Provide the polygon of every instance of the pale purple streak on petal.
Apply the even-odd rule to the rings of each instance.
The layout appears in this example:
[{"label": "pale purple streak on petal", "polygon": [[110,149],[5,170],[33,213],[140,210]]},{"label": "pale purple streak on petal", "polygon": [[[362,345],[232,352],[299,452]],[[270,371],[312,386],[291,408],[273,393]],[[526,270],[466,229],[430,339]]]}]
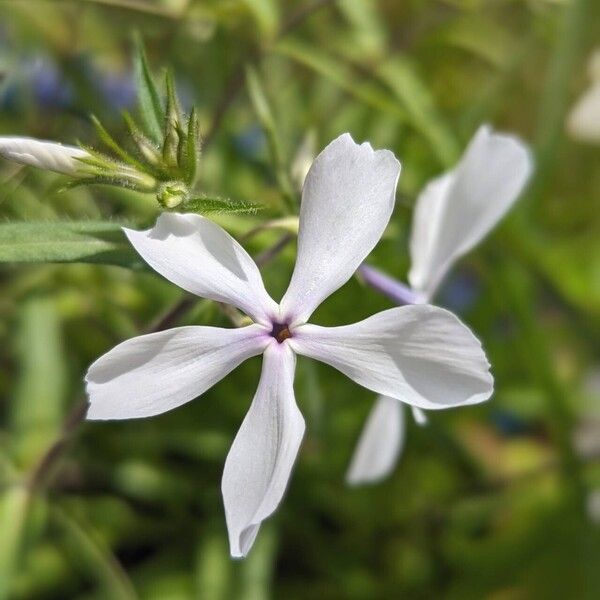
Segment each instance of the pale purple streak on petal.
[{"label": "pale purple streak on petal", "polygon": [[305,181],[300,212],[297,261],[289,287],[281,302],[281,316],[293,324],[304,323],[321,302],[348,281],[379,240],[389,220],[394,206],[396,186],[400,171],[400,164],[391,152],[386,150],[374,151],[368,143],[357,145],[348,134],[344,134],[329,144],[314,161]]},{"label": "pale purple streak on petal", "polygon": [[404,408],[401,402],[394,398],[379,395],[367,419],[354,452],[346,477],[347,484],[358,485],[378,482],[390,474],[397,463],[403,447],[405,438],[405,423]]},{"label": "pale purple streak on petal", "polygon": [[242,310],[257,322],[268,325],[279,308],[266,292],[258,267],[241,245],[218,225],[200,215],[192,214],[163,213],[158,219],[154,228],[145,231],[123,230],[136,250],[151,267],[170,281],[192,293],[205,298],[234,305]]},{"label": "pale purple streak on petal", "polygon": [[252,325],[247,327],[236,329],[196,326],[182,327],[132,338],[120,344],[94,362],[86,374],[86,389],[90,403],[87,419],[121,419],[146,417],[159,414],[177,407],[199,396],[248,358],[260,354],[272,339],[261,325]]},{"label": "pale purple streak on petal", "polygon": [[427,298],[422,294],[413,290],[404,284],[372,266],[363,263],[358,269],[361,279],[372,288],[386,296],[393,301],[401,305],[410,304],[422,304],[427,302]]},{"label": "pale purple streak on petal", "polygon": [[423,409],[439,409],[482,402],[488,399],[493,391],[493,379],[489,371],[489,364],[479,342],[472,332],[451,313],[443,309],[427,305],[412,305],[384,311],[356,324],[342,327],[327,328],[309,324],[298,327],[289,342],[296,352],[330,364],[364,387]]},{"label": "pale purple streak on petal", "polygon": [[296,358],[288,343],[279,344],[272,340],[264,354],[261,378],[255,397],[228,454],[223,474],[222,487],[231,553],[235,557],[246,556],[255,539],[262,521],[275,511],[283,496],[304,434],[305,424],[294,397],[293,384]]},{"label": "pale purple streak on petal", "polygon": [[431,298],[455,261],[473,248],[498,222],[506,213],[521,193],[532,172],[532,160],[527,146],[515,136],[494,133],[489,126],[482,126],[475,135],[457,166],[451,171],[430,182],[420,195],[415,206],[410,244],[411,260],[412,265],[409,274],[409,282],[414,289],[422,292]]}]

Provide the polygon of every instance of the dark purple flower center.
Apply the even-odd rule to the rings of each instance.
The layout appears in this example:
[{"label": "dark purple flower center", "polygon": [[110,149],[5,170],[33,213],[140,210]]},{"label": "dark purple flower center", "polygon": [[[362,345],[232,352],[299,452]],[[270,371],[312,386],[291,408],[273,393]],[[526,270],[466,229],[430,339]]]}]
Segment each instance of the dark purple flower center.
[{"label": "dark purple flower center", "polygon": [[276,339],[278,343],[282,343],[288,338],[292,337],[289,327],[289,323],[273,323],[272,330],[270,335]]}]

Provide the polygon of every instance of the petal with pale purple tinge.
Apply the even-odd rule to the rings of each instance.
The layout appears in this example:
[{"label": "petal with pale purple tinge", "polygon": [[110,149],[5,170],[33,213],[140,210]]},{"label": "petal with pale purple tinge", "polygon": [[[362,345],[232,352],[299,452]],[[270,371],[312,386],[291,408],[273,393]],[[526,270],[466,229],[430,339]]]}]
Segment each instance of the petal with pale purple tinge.
[{"label": "petal with pale purple tinge", "polygon": [[526,145],[515,136],[495,133],[487,126],[482,126],[469,145],[460,162],[452,171],[432,181],[419,196],[415,207],[410,242],[411,264],[409,279],[411,286],[431,299],[445,275],[456,260],[469,251],[491,230],[506,213],[521,193],[532,172],[532,160]]},{"label": "petal with pale purple tinge", "polygon": [[248,358],[260,354],[271,339],[263,327],[258,325],[252,325],[244,328],[232,329],[198,326],[183,327],[136,337],[123,342],[101,357],[91,365],[86,376],[86,388],[90,404],[87,415],[87,419],[121,419],[146,417],[160,414],[177,407],[199,396]]},{"label": "petal with pale purple tinge", "polygon": [[365,424],[354,452],[345,480],[351,485],[358,485],[377,482],[389,475],[398,461],[405,440],[405,424],[404,407],[397,399],[386,396],[378,396]]},{"label": "petal with pale purple tinge", "polygon": [[266,292],[258,267],[241,245],[218,225],[200,215],[192,214],[162,213],[152,229],[141,231],[123,229],[126,235],[136,250],[151,267],[171,282],[198,296],[233,305],[241,309],[255,321],[266,325],[277,312],[277,306]]},{"label": "petal with pale purple tinge", "polygon": [[489,371],[489,365],[480,343],[473,333],[450,312],[430,305],[410,305],[381,312],[361,322],[349,326],[327,328],[309,324],[298,327],[289,341],[295,351],[333,366],[361,385],[380,394],[387,395],[422,409],[440,409],[483,402],[493,393],[493,379]]},{"label": "petal with pale purple tinge", "polygon": [[222,488],[231,553],[234,557],[246,556],[253,544],[262,522],[274,512],[283,497],[305,430],[305,422],[296,404],[293,388],[295,357],[288,345],[273,343],[264,353],[261,379],[254,399],[228,454],[223,475]]},{"label": "petal with pale purple tinge", "polygon": [[357,145],[349,134],[343,134],[328,145],[315,159],[305,180],[300,211],[297,260],[289,287],[281,302],[281,317],[293,324],[305,322],[321,302],[348,281],[361,263],[376,245],[388,223],[394,206],[396,186],[400,171],[400,164],[391,152],[386,150],[374,151],[368,143]]}]

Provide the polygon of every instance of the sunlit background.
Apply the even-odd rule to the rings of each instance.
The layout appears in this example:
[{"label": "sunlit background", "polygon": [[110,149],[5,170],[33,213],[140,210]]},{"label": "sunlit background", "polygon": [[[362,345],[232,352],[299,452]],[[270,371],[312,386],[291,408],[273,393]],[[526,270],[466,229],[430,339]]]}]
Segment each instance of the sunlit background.
[{"label": "sunlit background", "polygon": [[[121,111],[136,111],[136,89],[132,73],[133,32],[140,32],[156,79],[171,66],[185,110],[197,106],[205,141],[198,186],[206,193],[265,204],[265,215],[220,217],[218,222],[240,237],[281,205],[283,171],[296,194],[304,164],[341,131],[394,151],[403,164],[395,217],[370,261],[403,281],[408,267],[407,238],[414,199],[427,180],[452,166],[481,122],[519,135],[535,149],[536,173],[525,195],[493,234],[457,266],[435,300],[458,314],[481,337],[493,367],[497,391],[485,405],[431,414],[428,428],[409,423],[404,454],[390,478],[374,486],[347,488],[343,475],[374,396],[329,367],[300,359],[295,393],[307,423],[307,435],[286,497],[245,561],[230,560],[219,485],[225,456],[254,393],[261,360],[253,359],[197,400],[167,414],[138,422],[92,422],[71,429],[67,419],[83,395],[82,377],[89,363],[119,342],[148,329],[182,298],[183,292],[150,271],[94,264],[24,264],[37,233],[19,244],[2,229],[6,222],[108,221],[148,227],[160,210],[152,196],[100,185],[63,190],[63,177],[0,160],[0,597],[145,599],[388,598],[592,599],[600,597],[600,57],[600,4],[594,0],[296,0],[91,0],[68,1],[0,0],[0,135],[26,135],[69,143],[99,144],[89,116],[96,114],[119,141],[126,138]],[[317,311],[315,323],[348,324],[392,304],[354,278]],[[268,290],[277,299],[288,282],[295,255],[293,242],[263,269]],[[273,112],[269,123],[249,98],[243,69],[253,63]],[[199,302],[176,323],[230,324],[213,303]],[[254,256],[273,245],[282,234],[272,230],[255,236],[245,245]]]}]

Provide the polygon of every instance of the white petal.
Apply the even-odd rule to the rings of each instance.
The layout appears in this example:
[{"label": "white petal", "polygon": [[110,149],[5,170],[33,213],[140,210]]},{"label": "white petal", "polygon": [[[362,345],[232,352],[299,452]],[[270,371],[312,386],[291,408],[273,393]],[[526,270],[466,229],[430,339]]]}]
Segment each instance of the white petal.
[{"label": "white petal", "polygon": [[89,157],[88,153],[80,148],[24,137],[0,137],[0,155],[9,160],[23,164],[74,176],[77,171],[84,165],[76,159]]},{"label": "white petal", "polygon": [[527,147],[516,137],[492,132],[487,125],[479,129],[456,168],[431,182],[420,195],[416,204],[411,233],[410,248],[412,265],[409,274],[410,286],[431,298],[448,270],[458,258],[468,252],[491,230],[510,208],[523,189],[532,171],[532,161]]},{"label": "white petal", "polygon": [[413,418],[419,426],[424,426],[428,424],[428,418],[425,412],[418,407],[412,406],[411,408],[412,410]]},{"label": "white petal", "polygon": [[349,467],[346,478],[347,482],[352,485],[357,485],[376,482],[386,477],[394,468],[400,455],[405,440],[405,426],[404,407],[397,399],[379,395],[362,431]]},{"label": "white petal", "polygon": [[170,281],[196,295],[236,306],[245,312],[257,322],[268,324],[277,311],[277,306],[266,292],[258,267],[241,245],[217,224],[196,214],[162,213],[153,228],[145,231],[123,230],[136,250],[151,267]]},{"label": "white petal", "polygon": [[275,511],[284,494],[305,430],[304,420],[295,402],[293,387],[295,357],[288,345],[274,343],[267,348],[264,354],[261,378],[255,397],[228,454],[223,475],[222,488],[231,552],[234,557],[244,557],[251,548],[261,523]]},{"label": "white petal", "polygon": [[301,204],[297,259],[290,285],[281,302],[281,318],[293,324],[305,322],[319,304],[347,281],[378,242],[389,220],[394,206],[396,186],[400,171],[400,164],[391,152],[386,150],[374,151],[368,143],[357,145],[348,134],[344,134],[329,144],[314,161],[306,177]]},{"label": "white petal", "polygon": [[333,366],[364,387],[423,409],[439,409],[482,402],[488,399],[493,391],[493,379],[489,371],[489,364],[477,338],[449,311],[429,305],[412,305],[387,310],[358,323],[342,327],[327,328],[309,324],[298,327],[289,341],[295,351]]},{"label": "white petal", "polygon": [[596,82],[579,98],[569,115],[567,123],[568,130],[572,137],[583,142],[596,143],[600,143],[600,82]]},{"label": "white petal", "polygon": [[271,339],[264,328],[258,325],[252,325],[247,327],[236,329],[197,326],[183,327],[136,337],[121,343],[92,364],[86,376],[86,388],[90,403],[87,419],[121,419],[146,417],[162,413],[184,404],[202,394],[246,359],[261,353]]}]

